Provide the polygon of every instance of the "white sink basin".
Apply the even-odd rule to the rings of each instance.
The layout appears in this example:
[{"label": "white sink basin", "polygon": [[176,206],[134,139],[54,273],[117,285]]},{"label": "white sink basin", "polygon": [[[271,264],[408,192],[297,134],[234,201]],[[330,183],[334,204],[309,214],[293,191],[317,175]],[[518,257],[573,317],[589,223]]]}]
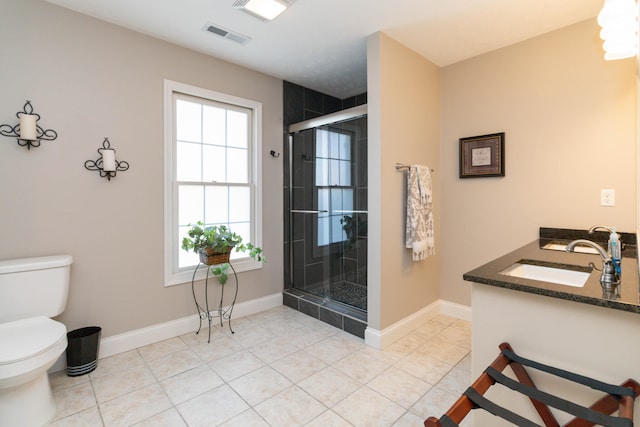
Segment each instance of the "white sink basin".
[{"label": "white sink basin", "polygon": [[518,262],[499,272],[501,274],[509,276],[559,284],[576,287],[583,287],[591,273],[567,269],[535,265]]},{"label": "white sink basin", "polygon": [[[581,253],[598,254],[597,250],[593,247],[576,245],[573,252]],[[543,246],[543,249],[555,250],[560,251],[566,251],[566,245],[554,243],[550,243]]]}]

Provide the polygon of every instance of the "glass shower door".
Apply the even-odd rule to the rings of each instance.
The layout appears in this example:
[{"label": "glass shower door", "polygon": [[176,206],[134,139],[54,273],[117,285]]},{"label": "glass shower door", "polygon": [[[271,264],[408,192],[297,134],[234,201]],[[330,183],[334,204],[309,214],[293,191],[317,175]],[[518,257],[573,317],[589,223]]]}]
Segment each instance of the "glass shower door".
[{"label": "glass shower door", "polygon": [[[346,304],[366,311],[366,187],[358,187],[357,183],[366,172],[366,150],[357,149],[365,143],[358,139],[358,126],[353,121],[329,125],[292,134],[290,151],[291,155],[290,217],[291,231],[291,282],[293,287],[330,301]],[[357,170],[365,162],[364,173]],[[358,161],[358,156],[365,155],[364,161]],[[359,118],[364,122],[366,127],[366,118]]]}]

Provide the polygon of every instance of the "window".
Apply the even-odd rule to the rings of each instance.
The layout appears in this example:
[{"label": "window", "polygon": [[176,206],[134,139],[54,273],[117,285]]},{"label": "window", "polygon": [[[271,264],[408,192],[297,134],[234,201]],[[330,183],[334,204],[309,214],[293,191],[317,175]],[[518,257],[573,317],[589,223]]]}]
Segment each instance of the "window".
[{"label": "window", "polygon": [[[257,181],[260,168],[259,159],[261,103],[235,97],[170,81],[165,81],[165,285],[172,285],[191,281],[194,268],[198,263],[197,253],[183,251],[181,244],[189,225],[200,221],[207,225],[225,225],[243,237],[243,241],[261,245],[260,223],[261,219],[260,187]],[[240,253],[233,252],[231,258],[236,272],[260,268],[261,264]],[[207,270],[200,269],[203,276]]]},{"label": "window", "polygon": [[351,133],[327,128],[316,129],[316,186],[318,193],[318,211],[318,246],[324,246],[346,240],[346,235],[340,222],[346,213],[352,215],[353,209],[354,192],[351,186]]}]

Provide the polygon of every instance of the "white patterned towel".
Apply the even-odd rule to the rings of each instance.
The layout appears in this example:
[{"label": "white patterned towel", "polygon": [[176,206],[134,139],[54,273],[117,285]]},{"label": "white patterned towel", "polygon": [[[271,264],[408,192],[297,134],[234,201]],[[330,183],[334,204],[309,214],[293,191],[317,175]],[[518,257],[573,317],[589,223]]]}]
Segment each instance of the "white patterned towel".
[{"label": "white patterned towel", "polygon": [[429,255],[435,255],[434,234],[434,224],[432,208],[432,181],[429,167],[420,165],[411,165],[407,177],[407,206],[406,229],[406,248],[413,249],[413,261],[425,260]]}]

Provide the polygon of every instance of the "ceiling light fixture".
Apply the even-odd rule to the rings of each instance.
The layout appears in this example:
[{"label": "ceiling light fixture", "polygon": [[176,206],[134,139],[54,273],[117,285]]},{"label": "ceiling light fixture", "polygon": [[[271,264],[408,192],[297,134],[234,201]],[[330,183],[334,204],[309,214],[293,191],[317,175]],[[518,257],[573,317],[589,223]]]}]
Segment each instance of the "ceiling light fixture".
[{"label": "ceiling light fixture", "polygon": [[238,0],[234,2],[233,7],[248,13],[265,21],[271,21],[285,11],[292,1],[287,2],[279,0]]},{"label": "ceiling light fixture", "polygon": [[598,23],[602,28],[600,36],[604,41],[603,45],[606,60],[612,60],[628,58],[638,55],[638,6],[635,0],[605,0],[605,4],[598,16]]}]

